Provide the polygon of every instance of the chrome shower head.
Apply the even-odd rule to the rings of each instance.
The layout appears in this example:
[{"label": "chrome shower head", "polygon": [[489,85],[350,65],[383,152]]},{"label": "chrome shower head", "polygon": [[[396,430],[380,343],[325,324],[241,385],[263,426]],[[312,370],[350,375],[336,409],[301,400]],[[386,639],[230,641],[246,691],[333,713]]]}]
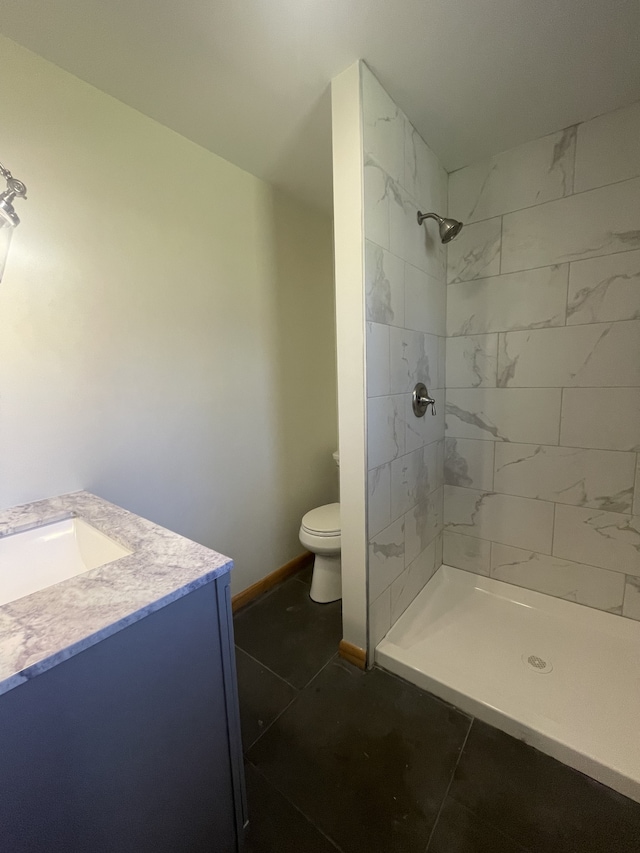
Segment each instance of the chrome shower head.
[{"label": "chrome shower head", "polygon": [[444,218],[434,213],[428,213],[424,214],[418,211],[417,218],[418,224],[421,226],[425,219],[432,218],[438,222],[439,226],[439,232],[441,241],[444,245],[454,239],[460,232],[464,224],[452,218]]}]

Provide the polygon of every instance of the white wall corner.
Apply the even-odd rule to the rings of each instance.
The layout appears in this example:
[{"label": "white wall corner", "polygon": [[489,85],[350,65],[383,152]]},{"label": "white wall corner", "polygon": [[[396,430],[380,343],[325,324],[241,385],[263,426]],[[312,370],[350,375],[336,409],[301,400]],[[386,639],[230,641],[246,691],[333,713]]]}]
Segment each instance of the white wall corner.
[{"label": "white wall corner", "polygon": [[362,118],[361,63],[356,62],[331,81],[334,208],[334,229],[339,428],[343,603],[343,636],[345,640],[362,648],[367,648],[367,538],[366,515],[366,408],[365,363],[364,248],[363,139]]}]

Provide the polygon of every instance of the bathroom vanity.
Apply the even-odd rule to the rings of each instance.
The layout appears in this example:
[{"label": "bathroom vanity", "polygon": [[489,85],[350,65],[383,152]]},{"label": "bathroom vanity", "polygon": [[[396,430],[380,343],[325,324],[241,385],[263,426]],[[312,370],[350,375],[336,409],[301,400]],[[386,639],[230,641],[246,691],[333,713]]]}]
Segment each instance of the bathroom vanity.
[{"label": "bathroom vanity", "polygon": [[[246,813],[229,588],[231,560],[83,491],[0,512],[0,597],[3,577],[15,570],[22,575],[50,569],[51,559],[67,566],[77,557],[79,572],[42,588],[6,592],[0,612],[0,850],[15,853],[174,853],[178,851],[228,853],[241,849]],[[33,544],[34,535],[44,532],[45,545]]]}]

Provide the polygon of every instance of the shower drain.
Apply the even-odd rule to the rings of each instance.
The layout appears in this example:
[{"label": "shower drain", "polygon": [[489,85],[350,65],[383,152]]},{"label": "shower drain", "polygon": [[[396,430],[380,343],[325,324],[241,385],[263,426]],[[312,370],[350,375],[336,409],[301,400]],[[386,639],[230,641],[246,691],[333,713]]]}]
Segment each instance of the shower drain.
[{"label": "shower drain", "polygon": [[551,663],[538,655],[533,654],[529,655],[522,655],[522,660],[529,669],[541,674],[546,674],[552,671],[553,667]]}]

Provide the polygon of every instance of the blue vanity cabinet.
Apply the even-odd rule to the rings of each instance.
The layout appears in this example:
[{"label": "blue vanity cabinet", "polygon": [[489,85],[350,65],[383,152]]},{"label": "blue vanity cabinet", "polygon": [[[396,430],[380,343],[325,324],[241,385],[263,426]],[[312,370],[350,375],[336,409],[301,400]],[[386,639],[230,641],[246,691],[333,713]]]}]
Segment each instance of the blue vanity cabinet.
[{"label": "blue vanity cabinet", "polygon": [[205,584],[0,696],[0,850],[10,853],[218,853],[241,851],[246,813],[228,572]]}]

